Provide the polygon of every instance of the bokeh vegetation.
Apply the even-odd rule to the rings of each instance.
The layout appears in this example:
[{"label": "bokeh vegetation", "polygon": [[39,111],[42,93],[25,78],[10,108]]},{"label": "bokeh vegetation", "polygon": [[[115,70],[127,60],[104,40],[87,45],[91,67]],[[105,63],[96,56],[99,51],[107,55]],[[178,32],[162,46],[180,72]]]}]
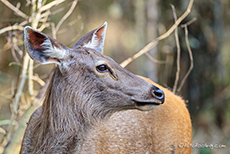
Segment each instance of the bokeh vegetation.
[{"label": "bokeh vegetation", "polygon": [[[70,9],[74,1],[70,0],[56,0],[61,3],[49,9],[39,21],[33,21],[28,18],[24,18],[11,9],[5,4],[6,0],[1,0],[0,5],[0,77],[0,142],[1,140],[0,154],[13,141],[15,132],[19,127],[20,123],[26,122],[21,120],[28,109],[31,109],[31,104],[36,105],[35,99],[41,96],[37,94],[46,81],[55,65],[43,66],[32,64],[33,73],[32,77],[25,75],[25,84],[19,97],[19,107],[12,120],[12,112],[15,111],[13,102],[21,76],[24,53],[23,38],[23,27],[29,25],[39,29],[49,35],[56,37],[59,41],[71,48],[81,36],[102,24],[105,21],[109,22],[106,36],[105,49],[104,53],[120,63],[140,50],[148,43],[167,31],[174,24],[174,20],[173,12],[170,5],[174,5],[178,17],[183,14],[189,4],[189,0],[142,0],[82,0],[77,2],[71,13],[61,25],[57,28],[60,21]],[[229,153],[230,149],[230,54],[229,50],[230,48],[230,10],[229,12],[230,1],[226,0],[198,0],[194,2],[191,12],[182,23],[178,27],[178,33],[181,52],[180,53],[180,73],[178,83],[179,85],[183,79],[190,66],[190,59],[186,45],[184,28],[180,26],[195,18],[198,20],[188,25],[188,38],[193,55],[194,65],[193,69],[181,90],[174,91],[183,97],[186,101],[192,119],[193,131],[194,154],[218,154]],[[143,55],[135,60],[126,67],[131,72],[145,76],[172,90],[175,84],[177,68],[177,56],[178,46],[173,32],[169,37],[159,42],[157,46],[151,49],[148,53]],[[29,0],[8,0],[12,5],[19,9],[31,19],[36,19],[32,16],[37,13],[38,8],[37,4],[45,5],[55,1],[49,0],[45,1]],[[196,143],[209,145],[214,144],[227,146],[224,148],[196,147]],[[13,30],[2,32],[3,28],[14,25],[18,27]],[[13,127],[11,132],[2,140],[8,129],[10,123]],[[32,91],[30,84],[31,80],[33,84]],[[37,8],[32,8],[36,5]]]}]

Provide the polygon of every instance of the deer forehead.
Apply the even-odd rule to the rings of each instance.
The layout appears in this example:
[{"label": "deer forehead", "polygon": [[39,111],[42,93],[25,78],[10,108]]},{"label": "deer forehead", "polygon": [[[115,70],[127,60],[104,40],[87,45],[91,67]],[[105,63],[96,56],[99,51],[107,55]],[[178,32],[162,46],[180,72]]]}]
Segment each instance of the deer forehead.
[{"label": "deer forehead", "polygon": [[76,49],[71,52],[72,53],[71,55],[76,57],[75,61],[79,61],[80,63],[80,61],[84,63],[92,63],[98,66],[99,65],[104,64],[108,64],[109,66],[111,62],[112,64],[111,58],[109,58],[101,54],[97,51],[93,49],[89,48],[87,48],[83,47],[83,48]]}]

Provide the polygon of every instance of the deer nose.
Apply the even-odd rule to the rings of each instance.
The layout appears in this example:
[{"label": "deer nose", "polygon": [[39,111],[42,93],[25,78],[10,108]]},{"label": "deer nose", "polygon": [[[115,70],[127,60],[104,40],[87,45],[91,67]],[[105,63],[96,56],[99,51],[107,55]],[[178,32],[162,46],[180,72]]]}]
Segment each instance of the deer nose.
[{"label": "deer nose", "polygon": [[161,104],[163,104],[165,100],[165,96],[163,91],[156,87],[155,87],[152,92],[152,95],[157,99],[161,101]]}]

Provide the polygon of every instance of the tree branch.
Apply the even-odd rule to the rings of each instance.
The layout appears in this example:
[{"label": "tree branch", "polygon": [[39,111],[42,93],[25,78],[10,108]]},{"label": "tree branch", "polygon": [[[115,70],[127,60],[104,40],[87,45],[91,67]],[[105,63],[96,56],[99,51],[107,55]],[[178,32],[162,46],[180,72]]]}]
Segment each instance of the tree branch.
[{"label": "tree branch", "polygon": [[41,7],[39,10],[41,12],[48,10],[53,7],[53,6],[58,5],[66,0],[56,0],[54,1],[53,1]]},{"label": "tree branch", "polygon": [[62,18],[58,23],[54,31],[54,36],[56,39],[56,33],[59,29],[60,27],[63,23],[72,13],[78,2],[78,0],[74,0],[69,10]]},{"label": "tree branch", "polygon": [[25,29],[23,27],[17,24],[12,25],[14,26],[10,26],[0,29],[0,35],[6,32],[14,30],[18,30],[22,31]]},{"label": "tree branch", "polygon": [[147,52],[158,44],[160,40],[162,40],[168,37],[176,28],[188,15],[191,11],[193,4],[194,0],[190,0],[189,4],[186,10],[182,15],[173,25],[168,31],[157,38],[149,43],[142,49],[131,57],[127,59],[120,64],[123,67],[125,67],[134,60],[142,55]]},{"label": "tree branch", "polygon": [[182,80],[182,81],[178,89],[178,91],[182,91],[181,90],[185,82],[192,70],[194,65],[193,58],[192,50],[191,50],[188,37],[188,28],[187,30],[188,25],[189,25],[195,21],[196,21],[196,18],[193,18],[192,20],[181,26],[181,27],[185,29],[185,38],[186,44],[188,51],[190,59],[190,67],[186,74]]},{"label": "tree branch", "polygon": [[[180,71],[180,57],[181,51],[179,39],[178,32],[178,27],[177,27],[174,32],[175,36],[175,38],[177,49],[177,68],[176,75],[173,88],[173,93],[176,93],[176,91],[179,79]],[[176,22],[177,18],[177,17],[174,5],[171,5],[172,9],[175,22]]]},{"label": "tree branch", "polygon": [[5,0],[1,0],[1,2],[2,2],[14,12],[18,15],[25,19],[28,19],[28,16],[24,13],[21,11],[16,7],[9,2],[10,1]]},{"label": "tree branch", "polygon": [[168,63],[164,60],[165,61],[156,59],[147,52],[145,54],[147,57],[148,58],[153,62],[157,64],[165,64]]}]

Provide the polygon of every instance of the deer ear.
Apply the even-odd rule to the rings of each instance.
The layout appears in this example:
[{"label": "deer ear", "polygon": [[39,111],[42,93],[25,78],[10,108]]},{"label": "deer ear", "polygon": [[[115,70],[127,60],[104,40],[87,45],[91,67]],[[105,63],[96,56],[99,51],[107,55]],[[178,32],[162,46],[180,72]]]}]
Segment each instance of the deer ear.
[{"label": "deer ear", "polygon": [[106,22],[98,28],[90,32],[85,35],[77,42],[73,48],[73,49],[78,47],[79,46],[91,48],[96,50],[102,54],[103,54],[103,50],[105,38],[107,26],[107,22]]},{"label": "deer ear", "polygon": [[38,31],[28,26],[26,26],[24,30],[24,42],[28,53],[33,60],[37,62],[42,64],[55,63],[60,64],[60,60],[64,59],[66,55],[66,47],[53,38]]}]

